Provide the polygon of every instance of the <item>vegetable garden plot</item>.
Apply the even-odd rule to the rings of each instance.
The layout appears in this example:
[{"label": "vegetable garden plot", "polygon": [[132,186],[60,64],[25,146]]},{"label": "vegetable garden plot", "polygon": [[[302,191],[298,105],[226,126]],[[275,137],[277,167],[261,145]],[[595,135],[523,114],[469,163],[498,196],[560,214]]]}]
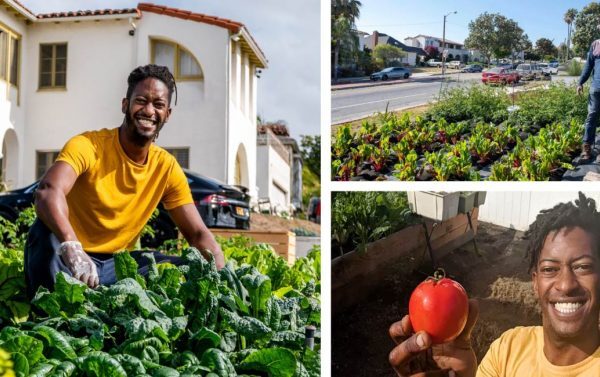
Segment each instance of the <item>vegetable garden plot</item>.
[{"label": "vegetable garden plot", "polygon": [[[414,120],[406,113],[399,117],[390,113],[381,114],[377,123],[364,122],[355,133],[346,125],[338,128],[332,143],[332,175],[335,180],[483,180],[559,180],[567,169],[573,169],[572,162],[580,147],[585,116],[585,103],[577,97],[574,90],[561,85],[556,85],[546,89],[520,95],[520,110],[510,115],[504,107],[508,102],[508,97],[502,92],[474,87],[470,92],[460,89],[448,94],[446,100],[438,103],[423,117],[417,116]],[[483,96],[481,91],[490,91],[488,97]],[[450,106],[458,107],[451,112]]]},{"label": "vegetable garden plot", "polygon": [[[193,247],[184,250],[185,265],[177,267],[166,263],[157,265],[152,261],[147,279],[137,273],[137,265],[128,253],[118,254],[115,259],[118,281],[115,285],[94,290],[60,272],[54,292],[41,288],[32,302],[33,311],[16,316],[10,311],[1,311],[0,347],[11,354],[12,367],[18,376],[127,376],[131,375],[172,376],[320,376],[320,251],[315,250],[290,267],[268,247],[263,245],[249,246],[248,240],[239,238],[222,242],[228,264],[219,272],[213,262],[207,262]],[[15,245],[5,241],[0,250],[2,270],[9,257],[21,258],[20,273],[14,279],[22,283],[22,250],[11,254],[6,251]],[[305,347],[305,327],[309,325],[317,327],[315,350]],[[21,303],[21,286],[10,283],[11,291],[6,289],[1,292]],[[2,274],[0,281],[2,288],[13,279]]]}]

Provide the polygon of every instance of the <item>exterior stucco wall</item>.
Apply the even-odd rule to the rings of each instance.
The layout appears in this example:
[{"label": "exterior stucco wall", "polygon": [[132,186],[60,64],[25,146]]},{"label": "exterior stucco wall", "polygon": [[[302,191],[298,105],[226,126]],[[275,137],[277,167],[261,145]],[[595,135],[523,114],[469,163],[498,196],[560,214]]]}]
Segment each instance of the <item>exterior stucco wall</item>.
[{"label": "exterior stucco wall", "polygon": [[[87,130],[116,127],[122,122],[121,101],[127,89],[126,79],[132,68],[135,39],[128,35],[129,23],[126,19],[121,21],[109,20],[94,22],[41,23],[30,25],[25,39],[29,40],[23,54],[29,58],[22,67],[23,76],[27,77],[24,96],[27,113],[24,148],[26,152],[23,170],[23,184],[31,183],[35,178],[36,151],[60,150],[69,138]],[[40,43],[62,43],[67,42],[67,70],[66,89],[38,89]]]},{"label": "exterior stucco wall", "polygon": [[25,109],[26,102],[23,93],[23,89],[26,85],[27,77],[23,75],[23,64],[26,60],[26,56],[23,52],[23,48],[27,45],[27,39],[25,38],[26,26],[22,19],[18,19],[2,7],[0,11],[0,23],[4,29],[8,29],[20,36],[19,72],[18,89],[8,84],[7,81],[0,79],[0,153],[3,153],[2,149],[4,143],[9,143],[5,151],[7,155],[3,157],[3,178],[10,188],[16,188],[22,185],[23,152],[24,150],[23,145],[25,137],[24,128],[26,114]]},{"label": "exterior stucco wall", "polygon": [[158,146],[169,147],[190,147],[190,169],[228,183],[232,183],[236,149],[232,149],[226,138],[231,135],[232,131],[228,131],[227,106],[228,89],[226,83],[228,79],[228,46],[229,30],[211,25],[148,13],[144,13],[138,24],[136,35],[138,42],[135,65],[149,64],[151,57],[150,38],[162,39],[175,42],[186,48],[200,63],[204,77],[202,81],[181,81],[177,83],[178,99],[177,105],[172,104],[173,111],[168,123],[157,141]]},{"label": "exterior stucco wall", "polygon": [[[273,207],[277,206],[281,209],[287,211],[290,206],[291,189],[290,184],[290,180],[291,168],[288,162],[280,156],[275,149],[271,145],[267,144],[258,146],[258,166],[263,167],[257,171],[257,180],[259,187],[259,198],[269,198]],[[283,196],[278,189],[275,185],[279,186],[286,192]]]}]

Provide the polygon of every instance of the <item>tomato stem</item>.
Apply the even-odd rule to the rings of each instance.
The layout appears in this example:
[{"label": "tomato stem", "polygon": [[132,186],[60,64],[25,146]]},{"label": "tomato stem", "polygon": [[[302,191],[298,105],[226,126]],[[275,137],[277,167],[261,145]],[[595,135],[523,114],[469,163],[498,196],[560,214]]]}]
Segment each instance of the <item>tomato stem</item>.
[{"label": "tomato stem", "polygon": [[442,268],[437,268],[433,275],[433,276],[434,277],[430,276],[425,280],[433,280],[435,285],[439,280],[445,278],[446,274],[444,269]]}]

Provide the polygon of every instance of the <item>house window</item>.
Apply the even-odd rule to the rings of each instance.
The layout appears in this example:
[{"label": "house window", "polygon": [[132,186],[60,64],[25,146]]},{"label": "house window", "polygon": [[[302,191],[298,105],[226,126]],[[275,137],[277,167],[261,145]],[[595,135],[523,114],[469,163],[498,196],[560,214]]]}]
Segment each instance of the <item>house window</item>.
[{"label": "house window", "polygon": [[59,151],[36,151],[36,179],[40,179],[55,161],[59,154]]},{"label": "house window", "polygon": [[19,40],[11,37],[11,42],[10,77],[10,83],[15,86],[18,86],[18,72],[19,58],[18,60],[19,54]]},{"label": "house window", "polygon": [[14,86],[18,88],[19,60],[20,37],[11,31],[0,28],[0,79],[7,81]]},{"label": "house window", "polygon": [[40,44],[40,68],[39,87],[40,89],[51,88],[66,88],[67,51],[67,43],[62,43],[60,44]]},{"label": "house window", "polygon": [[201,80],[203,77],[201,66],[194,56],[186,49],[181,45],[171,42],[160,40],[152,40],[152,63],[159,65],[167,66],[174,76],[176,80]]},{"label": "house window", "polygon": [[189,168],[189,148],[164,148],[166,151],[173,155],[179,164],[182,168],[187,169]]}]

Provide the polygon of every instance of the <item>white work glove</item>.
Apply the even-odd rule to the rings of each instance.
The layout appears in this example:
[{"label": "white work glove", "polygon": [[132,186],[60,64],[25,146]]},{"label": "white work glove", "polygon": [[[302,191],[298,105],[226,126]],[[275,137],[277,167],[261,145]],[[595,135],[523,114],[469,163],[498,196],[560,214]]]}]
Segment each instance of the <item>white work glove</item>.
[{"label": "white work glove", "polygon": [[83,251],[82,244],[77,241],[66,241],[61,243],[58,252],[67,268],[69,269],[74,277],[87,285],[91,288],[94,288],[99,285],[99,279],[96,266],[89,256]]}]

